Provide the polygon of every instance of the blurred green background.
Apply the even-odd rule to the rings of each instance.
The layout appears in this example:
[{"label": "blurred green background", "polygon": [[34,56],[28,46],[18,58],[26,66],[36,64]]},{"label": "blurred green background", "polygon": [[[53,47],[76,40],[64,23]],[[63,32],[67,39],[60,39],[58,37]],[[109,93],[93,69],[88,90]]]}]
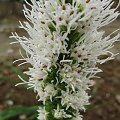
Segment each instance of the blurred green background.
[{"label": "blurred green background", "polygon": [[[22,21],[26,20],[25,19],[22,12],[23,6],[23,0],[0,0],[0,120],[36,120],[37,114],[37,107],[40,103],[36,101],[36,96],[33,92],[33,90],[27,90],[25,85],[15,87],[15,83],[16,84],[20,82],[18,75],[25,79],[29,78],[22,72],[27,70],[28,65],[25,65],[20,67],[16,66],[21,62],[17,62],[16,64],[11,63],[15,60],[21,58],[21,57],[18,50],[22,48],[17,44],[11,45],[9,43],[15,40],[11,39],[8,39],[12,32],[16,32],[20,35],[26,35],[26,32],[23,30],[18,28],[19,24],[18,20]],[[120,55],[118,55],[115,59],[103,64],[104,65],[98,65],[103,71],[104,72],[97,75],[101,77],[100,79],[95,79],[95,85],[89,93],[93,95],[92,96],[90,100],[92,104],[87,109],[86,113],[82,113],[84,114],[84,120],[120,120]],[[104,27],[105,28],[101,28],[106,31],[106,35],[119,28],[120,28],[120,17],[118,17],[118,19],[113,23]],[[120,42],[116,42],[114,48],[110,50],[115,53],[119,52],[120,54]],[[116,0],[114,5],[113,7],[117,4],[118,0]],[[120,12],[120,7],[118,9]]]}]

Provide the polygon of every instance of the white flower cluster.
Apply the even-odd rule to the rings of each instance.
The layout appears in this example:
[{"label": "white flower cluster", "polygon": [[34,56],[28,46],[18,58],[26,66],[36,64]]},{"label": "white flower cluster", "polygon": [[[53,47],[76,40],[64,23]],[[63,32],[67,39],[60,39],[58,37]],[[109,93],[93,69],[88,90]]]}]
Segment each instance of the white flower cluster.
[{"label": "white flower cluster", "polygon": [[[20,27],[27,31],[29,35],[29,38],[24,36],[22,37],[18,36],[15,32],[12,37],[14,37],[21,45],[25,50],[27,54],[27,58],[23,58],[26,62],[31,64],[33,67],[28,69],[30,71],[25,72],[29,77],[29,81],[22,81],[28,84],[29,88],[33,88],[38,94],[40,101],[43,101],[44,109],[40,107],[38,119],[43,120],[52,120],[52,118],[60,119],[63,118],[69,118],[69,120],[83,120],[79,112],[81,110],[85,110],[85,105],[89,104],[89,97],[87,91],[92,84],[91,78],[95,77],[96,73],[102,71],[96,67],[97,62],[101,64],[109,60],[113,59],[115,55],[108,50],[113,47],[113,43],[120,38],[119,34],[112,38],[111,37],[112,34],[106,37],[103,37],[104,31],[100,32],[99,29],[115,20],[119,14],[116,10],[118,6],[115,8],[111,8],[114,3],[112,0],[39,0],[37,3],[35,0],[31,0],[32,4],[27,3],[32,9],[28,9],[25,5],[24,8],[24,14],[28,21],[29,22],[20,23]],[[102,55],[108,55],[108,57],[101,59],[99,56]]]},{"label": "white flower cluster", "polygon": [[45,108],[41,108],[41,106],[38,111],[39,113],[38,120],[46,120],[47,116],[47,112],[46,112]]},{"label": "white flower cluster", "polygon": [[58,119],[63,118],[71,118],[72,116],[68,114],[65,114],[67,113],[63,110],[65,109],[61,109],[60,110],[59,105],[57,105],[57,109],[55,109],[54,117]]}]

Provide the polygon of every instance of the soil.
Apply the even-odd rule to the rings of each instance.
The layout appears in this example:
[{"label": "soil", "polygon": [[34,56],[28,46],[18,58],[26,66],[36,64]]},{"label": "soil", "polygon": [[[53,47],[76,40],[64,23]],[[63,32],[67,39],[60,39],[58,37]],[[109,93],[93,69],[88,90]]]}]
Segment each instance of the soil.
[{"label": "soil", "polygon": [[[20,79],[19,79],[17,74],[13,69],[14,66],[12,64],[12,68],[11,66],[12,62],[8,61],[4,62],[5,63],[1,62],[0,65],[0,110],[2,110],[8,107],[19,105],[27,105],[25,106],[31,105],[35,105],[37,103],[35,94],[34,94],[32,90],[28,90],[24,87],[26,86],[17,86],[17,87],[15,86],[16,84],[21,82]],[[23,66],[25,67],[22,67],[23,72],[25,70],[27,66]],[[9,102],[11,101],[11,103],[9,106]],[[20,69],[19,67],[18,69]]]},{"label": "soil", "polygon": [[97,75],[101,77],[100,79],[96,79],[95,82],[96,82],[93,88],[92,93],[93,94],[91,100],[91,104],[92,102],[93,107],[92,107],[85,113],[85,117],[84,120],[120,120],[120,61],[116,60],[112,60],[100,65],[99,64],[99,69],[100,68],[104,71],[101,73]]}]

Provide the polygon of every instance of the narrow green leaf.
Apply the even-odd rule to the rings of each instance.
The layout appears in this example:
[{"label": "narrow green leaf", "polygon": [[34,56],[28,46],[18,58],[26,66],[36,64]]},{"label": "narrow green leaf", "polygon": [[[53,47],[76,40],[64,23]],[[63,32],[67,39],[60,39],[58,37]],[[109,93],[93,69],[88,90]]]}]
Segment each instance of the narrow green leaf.
[{"label": "narrow green leaf", "polygon": [[24,74],[22,70],[17,67],[11,66],[11,70],[18,75],[22,77],[20,78],[22,78],[27,81],[28,81],[29,77],[25,74]]},{"label": "narrow green leaf", "polygon": [[37,108],[39,107],[35,106],[29,107],[20,106],[16,106],[16,107],[6,109],[0,112],[0,120],[7,120],[13,117],[15,117],[22,114],[30,115],[31,114],[36,114],[37,112]]}]

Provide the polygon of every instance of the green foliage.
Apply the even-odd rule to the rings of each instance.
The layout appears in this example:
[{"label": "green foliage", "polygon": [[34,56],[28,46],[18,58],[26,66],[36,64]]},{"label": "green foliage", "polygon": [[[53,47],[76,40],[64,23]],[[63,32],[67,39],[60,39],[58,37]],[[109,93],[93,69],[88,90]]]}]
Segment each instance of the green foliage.
[{"label": "green foliage", "polygon": [[29,117],[28,120],[35,120],[35,119],[37,115],[37,108],[39,107],[35,106],[28,107],[20,106],[15,106],[17,107],[9,108],[8,108],[0,112],[0,120],[7,120],[11,118],[15,117],[22,114],[29,115],[33,115]]},{"label": "green foliage", "polygon": [[60,99],[54,99],[54,97],[52,102],[49,100],[47,100],[45,104],[45,108],[48,113],[47,118],[47,120],[56,120],[54,117],[54,109],[58,108],[57,107],[57,103],[58,105],[60,101],[58,100]]},{"label": "green foliage", "polygon": [[49,28],[51,32],[51,33],[57,30],[56,29],[52,24],[51,24],[50,23]]},{"label": "green foliage", "polygon": [[11,70],[16,74],[20,76],[20,77],[26,81],[28,81],[29,77],[25,74],[23,72],[20,68],[12,66],[10,66]]},{"label": "green foliage", "polygon": [[56,71],[57,73],[57,68],[54,66],[52,66],[51,69],[51,71],[48,71],[48,75],[46,79],[45,78],[44,82],[46,86],[49,82],[51,84],[53,80],[53,84],[56,84],[57,82],[56,78],[57,74]]},{"label": "green foliage", "polygon": [[65,0],[66,4],[67,3],[73,4],[72,3],[73,0]]},{"label": "green foliage", "polygon": [[68,34],[69,41],[67,42],[68,44],[68,51],[71,47],[71,46],[75,44],[76,41],[77,43],[80,39],[84,34],[85,33],[81,33],[77,30],[79,29],[74,29],[76,30],[71,30],[71,32],[72,33]]},{"label": "green foliage", "polygon": [[17,75],[18,75],[23,79],[26,81],[30,80],[29,79],[29,78],[25,73],[24,75],[23,70],[18,67],[17,67],[12,64],[10,63],[12,62],[7,62],[6,61],[5,66],[9,67],[10,70]]},{"label": "green foliage", "polygon": [[57,109],[57,105],[59,105],[60,109],[64,109],[66,113],[72,115],[73,117],[75,112],[76,114],[76,110],[74,110],[74,109],[70,107],[66,110],[66,105],[62,106],[61,103],[61,98],[59,98],[53,97],[52,102],[51,103],[50,99],[47,100],[45,104],[45,108],[48,113],[47,118],[47,120],[70,120],[73,118],[62,118],[58,119],[54,118],[54,109]]},{"label": "green foliage", "polygon": [[60,27],[60,31],[62,34],[63,35],[66,31],[67,33],[67,27],[65,25],[61,25]]}]

